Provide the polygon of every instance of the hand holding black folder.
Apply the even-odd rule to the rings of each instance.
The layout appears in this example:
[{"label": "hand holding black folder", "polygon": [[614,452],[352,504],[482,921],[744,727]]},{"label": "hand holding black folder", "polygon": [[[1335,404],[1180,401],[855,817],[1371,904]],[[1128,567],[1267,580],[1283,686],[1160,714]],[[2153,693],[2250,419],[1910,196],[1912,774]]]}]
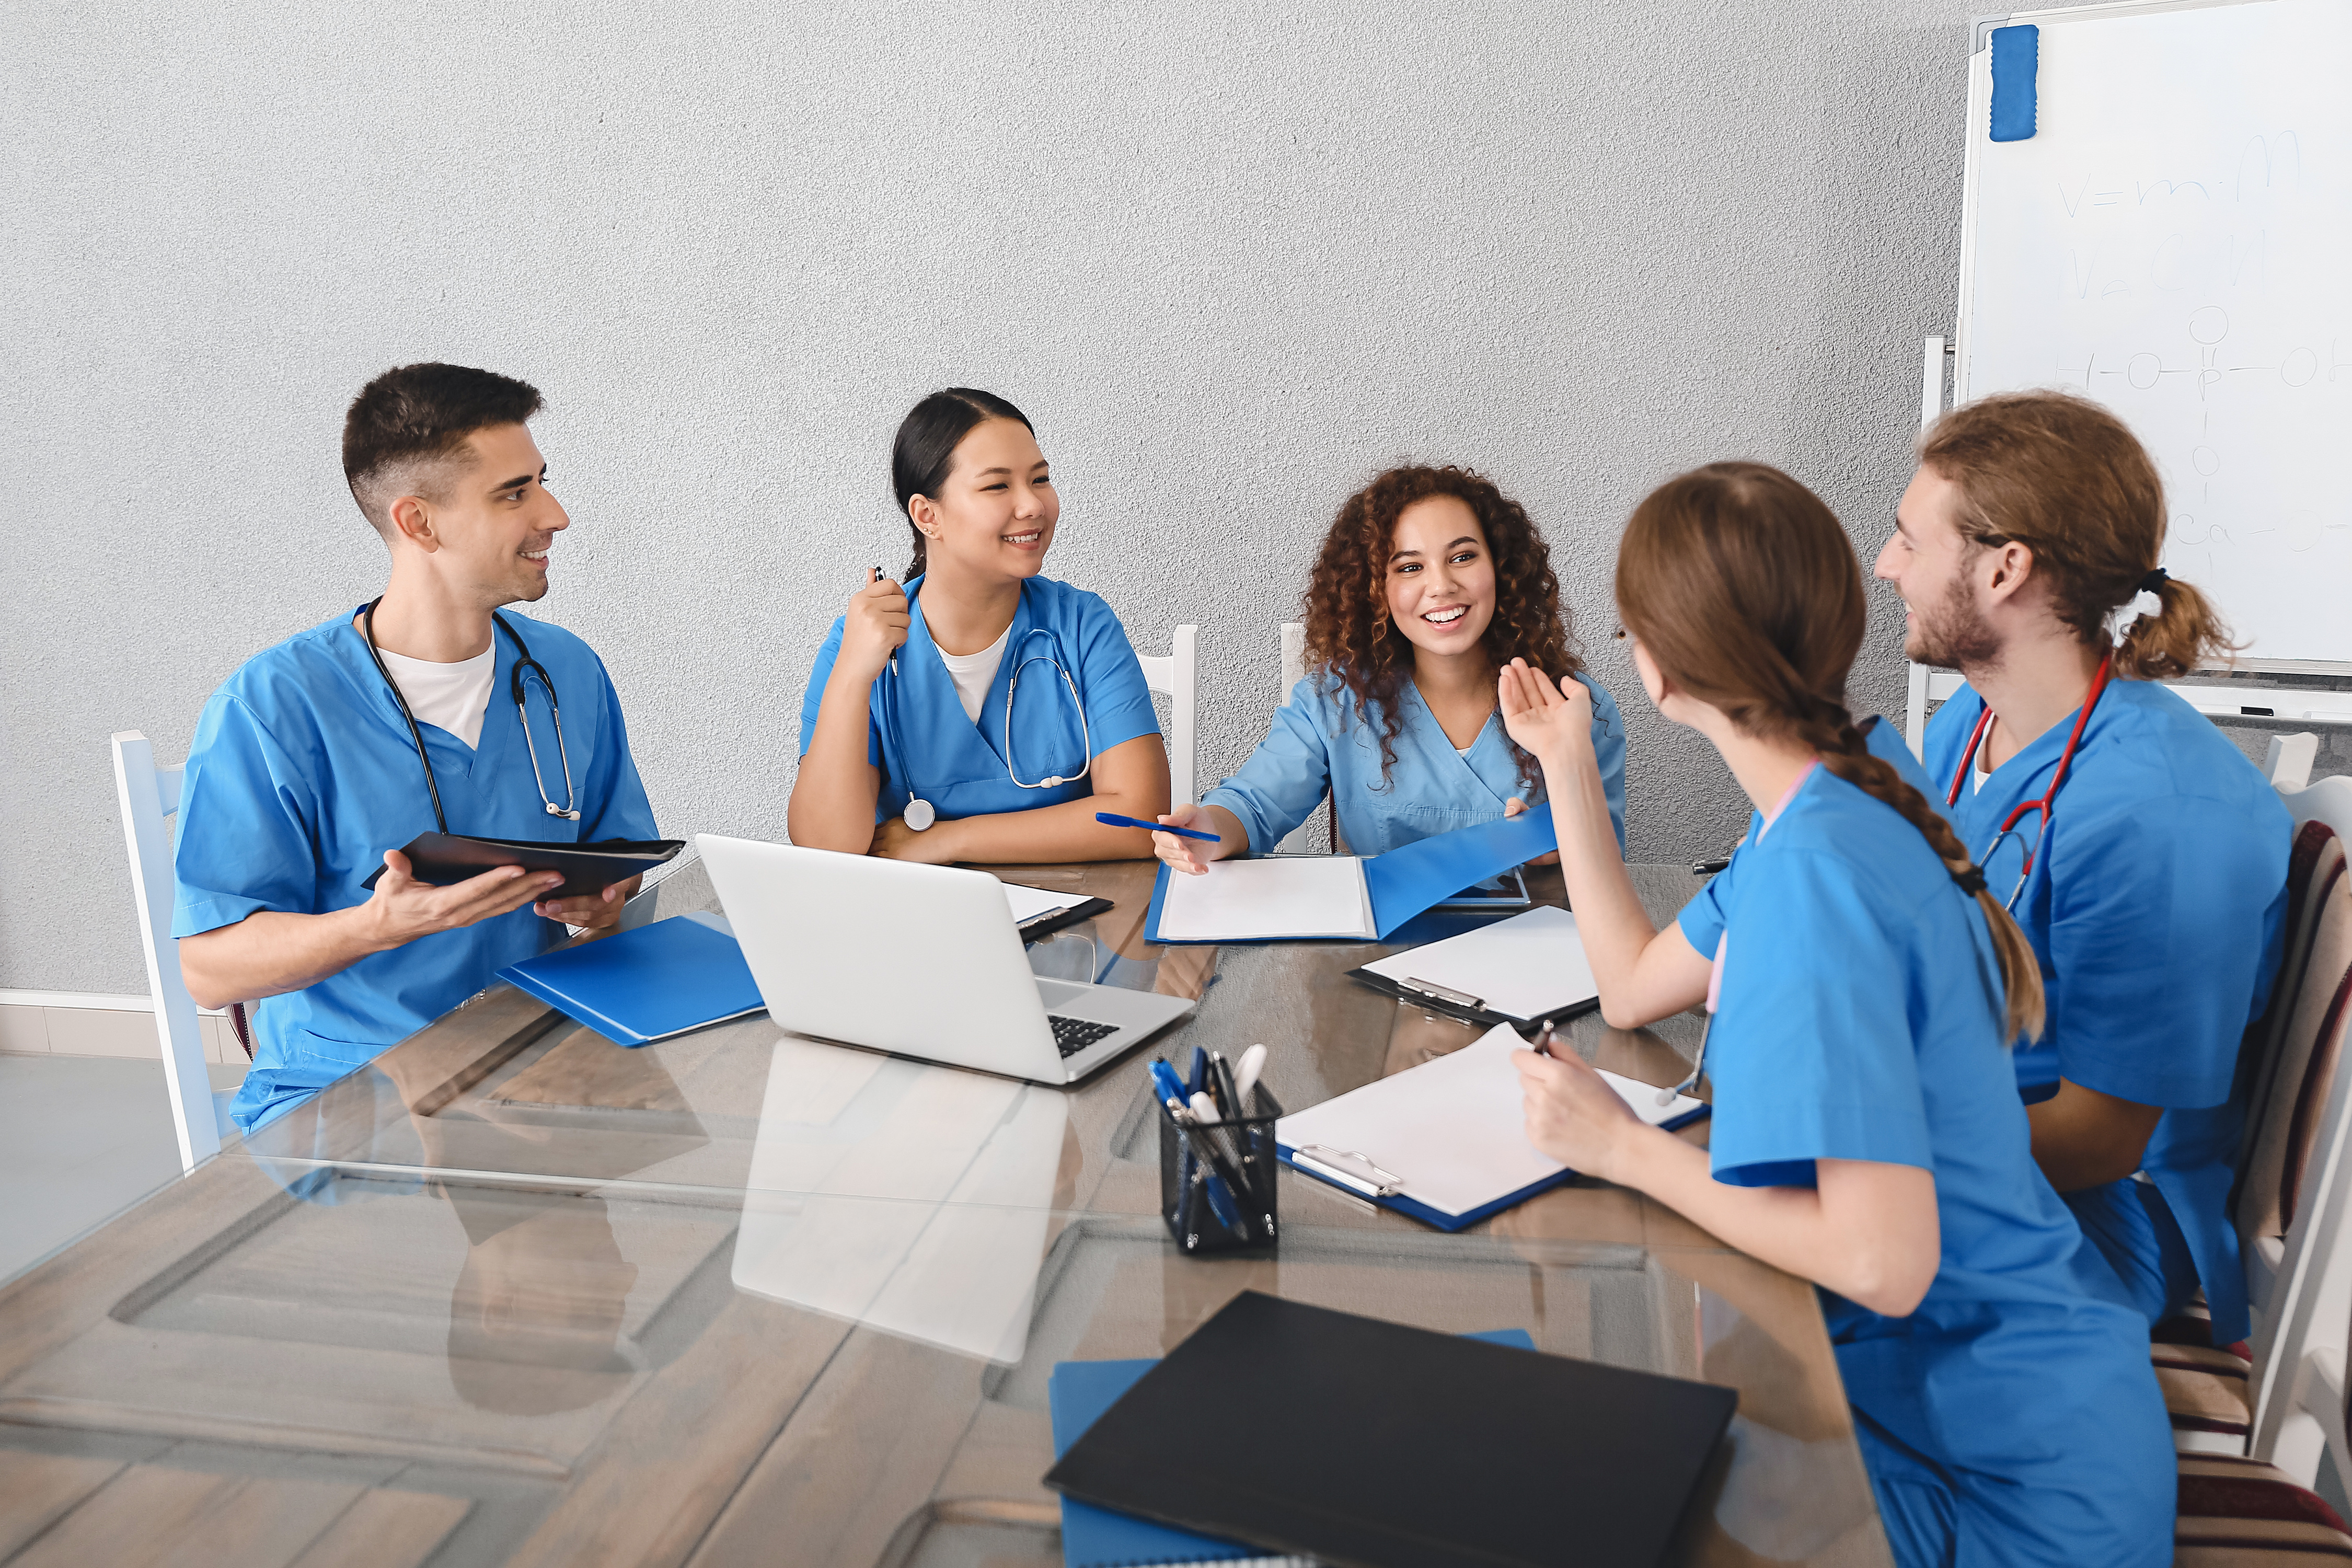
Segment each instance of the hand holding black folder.
[{"label": "hand holding black folder", "polygon": [[[669,861],[685,847],[683,840],[555,842],[503,839],[427,832],[403,848],[415,880],[436,886],[454,885],[499,868],[515,866],[532,871],[563,872],[567,880],[542,897],[556,900],[592,896]],[[372,890],[383,872],[380,866],[362,885]]]}]

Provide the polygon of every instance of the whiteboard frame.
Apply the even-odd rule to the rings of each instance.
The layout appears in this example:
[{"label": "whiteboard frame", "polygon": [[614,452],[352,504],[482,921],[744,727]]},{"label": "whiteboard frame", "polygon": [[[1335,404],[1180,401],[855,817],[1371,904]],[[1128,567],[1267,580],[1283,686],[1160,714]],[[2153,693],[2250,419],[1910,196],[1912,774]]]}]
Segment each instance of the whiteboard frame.
[{"label": "whiteboard frame", "polygon": [[[1990,33],[1997,27],[2012,25],[2080,21],[2171,12],[2269,4],[2271,0],[2111,0],[2107,3],[2041,8],[1974,18],[1970,22],[1962,226],[1954,336],[1951,405],[1956,407],[1968,399],[1979,153],[1976,129],[1990,116]],[[2206,663],[2200,669],[2352,678],[2352,661],[2245,658]]]}]

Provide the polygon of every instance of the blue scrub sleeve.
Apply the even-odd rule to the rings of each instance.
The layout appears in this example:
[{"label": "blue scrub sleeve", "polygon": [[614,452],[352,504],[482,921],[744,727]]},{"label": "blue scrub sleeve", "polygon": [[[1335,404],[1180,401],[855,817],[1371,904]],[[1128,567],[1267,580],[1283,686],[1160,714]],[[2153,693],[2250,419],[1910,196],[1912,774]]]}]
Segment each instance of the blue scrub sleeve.
[{"label": "blue scrub sleeve", "polygon": [[1314,812],[1330,788],[1330,774],[1327,742],[1317,716],[1318,710],[1312,676],[1296,684],[1288,702],[1277,710],[1268,734],[1237,773],[1203,796],[1202,804],[1222,805],[1244,826],[1253,856],[1267,855]]},{"label": "blue scrub sleeve", "polygon": [[2053,890],[2044,970],[2062,1076],[2087,1088],[2145,1105],[2191,1108],[2219,1105],[2230,1097],[2242,1034],[2261,983],[2267,932],[2261,921],[2216,920],[2212,911],[2261,910],[2273,900],[2275,861],[2230,810],[2209,799],[2179,795],[2135,799],[2126,809],[2097,818],[2070,818],[2062,791],[2049,837]]},{"label": "blue scrub sleeve", "polygon": [[1136,653],[1116,614],[1097,595],[1085,595],[1078,634],[1079,682],[1086,700],[1087,728],[1093,755],[1098,757],[1116,746],[1140,736],[1160,734],[1160,731],[1151,695]]},{"label": "blue scrub sleeve", "polygon": [[[798,756],[805,757],[810,750],[825,689],[844,638],[845,617],[836,617],[822,643],[803,695]],[[869,763],[878,768],[883,765],[883,752],[879,727],[872,714],[872,700],[868,699],[868,743]]]},{"label": "blue scrub sleeve", "polygon": [[215,693],[202,714],[185,766],[173,849],[175,889],[173,936],[184,938],[235,924],[258,910],[314,914],[318,881],[312,827],[318,807],[302,772],[244,702]]},{"label": "blue scrub sleeve", "polygon": [[1933,1169],[1932,1151],[1909,1012],[1909,954],[1898,942],[1894,915],[1873,907],[1851,864],[1821,850],[1796,848],[1771,851],[1769,863],[1748,866],[1727,950],[1721,994],[1708,1054],[1716,1100],[1709,1157],[1716,1179],[1738,1185],[1811,1185],[1817,1159],[1854,1160]]},{"label": "blue scrub sleeve", "polygon": [[623,710],[616,690],[600,657],[593,656],[602,688],[603,706],[600,744],[591,766],[588,800],[595,804],[594,816],[584,823],[580,836],[583,841],[603,839],[647,840],[657,837],[656,820],[628,744]]},{"label": "blue scrub sleeve", "polygon": [[1624,783],[1626,740],[1622,716],[1612,696],[1591,676],[1581,673],[1577,677],[1591,691],[1594,713],[1592,735],[1598,766],[1622,857],[1625,847],[1624,805]]}]

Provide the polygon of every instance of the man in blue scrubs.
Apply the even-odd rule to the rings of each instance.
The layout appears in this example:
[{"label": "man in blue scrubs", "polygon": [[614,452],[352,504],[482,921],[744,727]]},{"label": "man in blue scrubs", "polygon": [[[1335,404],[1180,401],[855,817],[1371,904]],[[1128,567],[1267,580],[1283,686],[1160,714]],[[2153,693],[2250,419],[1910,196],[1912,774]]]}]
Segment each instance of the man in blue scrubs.
[{"label": "man in blue scrubs", "polygon": [[562,876],[505,867],[446,888],[416,882],[400,848],[436,826],[436,801],[451,834],[562,842],[652,838],[655,822],[628,749],[619,701],[600,659],[579,637],[546,623],[497,611],[547,594],[551,546],[570,521],[545,486],[546,466],[526,426],[542,401],[530,385],[484,371],[425,363],[388,371],[362,390],[346,416],[343,467],[355,500],[391,550],[390,582],[375,604],[342,613],[247,660],[207,702],[185,767],[175,848],[175,936],[189,992],[208,1007],[257,996],[255,1060],[230,1114],[249,1133],[486,986],[497,970],[565,940],[565,925],[612,927],[633,882],[569,900],[546,898]]},{"label": "man in blue scrubs", "polygon": [[2203,1289],[2216,1345],[2243,1341],[2251,1326],[2235,1231],[2226,1210],[2249,1088],[2239,1063],[2241,1036],[2263,1009],[2279,959],[2291,828],[2284,805],[2230,741],[2158,680],[2181,677],[2231,646],[2202,594],[2158,567],[2167,523],[2160,481],[2147,456],[2123,423],[2094,402],[2066,393],[1990,396],[1953,411],[1929,432],[1876,572],[1903,594],[1909,658],[1959,668],[1969,684],[1937,712],[1926,733],[1926,772],[1998,896],[2008,900],[2041,960],[2050,1007],[2044,1036],[2014,1053],[2038,1162],[2152,1323],[2183,1311]]}]

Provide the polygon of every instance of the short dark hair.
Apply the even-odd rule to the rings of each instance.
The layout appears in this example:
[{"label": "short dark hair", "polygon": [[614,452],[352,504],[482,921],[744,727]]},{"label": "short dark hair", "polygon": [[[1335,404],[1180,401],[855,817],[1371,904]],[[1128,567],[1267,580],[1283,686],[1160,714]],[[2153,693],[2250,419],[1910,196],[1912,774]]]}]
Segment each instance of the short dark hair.
[{"label": "short dark hair", "polygon": [[418,473],[460,452],[472,432],[494,426],[526,422],[542,408],[542,395],[528,383],[482,370],[436,362],[398,366],[375,377],[360,391],[347,412],[342,440],[343,470],[356,502],[380,533],[390,529],[389,503],[402,494],[421,493],[428,476]]},{"label": "short dark hair", "polygon": [[952,386],[927,395],[905,416],[894,440],[891,459],[893,488],[901,514],[908,518],[914,553],[906,576],[910,579],[927,571],[927,539],[912,522],[908,504],[917,494],[934,498],[950,473],[954,450],[967,434],[988,419],[1015,420],[1034,432],[1027,416],[1009,401],[983,390]]}]

